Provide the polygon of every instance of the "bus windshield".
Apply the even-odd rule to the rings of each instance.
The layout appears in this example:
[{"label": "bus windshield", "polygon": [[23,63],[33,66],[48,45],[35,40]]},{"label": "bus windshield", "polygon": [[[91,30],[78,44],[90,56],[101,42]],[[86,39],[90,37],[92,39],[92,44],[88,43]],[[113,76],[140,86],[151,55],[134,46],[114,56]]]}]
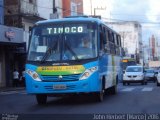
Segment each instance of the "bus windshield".
[{"label": "bus windshield", "polygon": [[31,61],[57,61],[76,60],[89,59],[97,57],[98,53],[97,47],[97,28],[95,24],[87,23],[73,23],[69,24],[65,23],[61,24],[59,23],[55,23],[57,24],[44,25],[40,25],[36,27],[33,28],[30,45],[29,49],[28,60]]}]

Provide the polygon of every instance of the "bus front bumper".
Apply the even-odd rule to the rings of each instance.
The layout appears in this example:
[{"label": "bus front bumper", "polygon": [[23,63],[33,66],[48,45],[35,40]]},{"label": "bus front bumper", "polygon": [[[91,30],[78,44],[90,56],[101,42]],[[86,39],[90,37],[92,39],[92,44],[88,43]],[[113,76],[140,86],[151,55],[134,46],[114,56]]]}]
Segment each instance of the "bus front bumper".
[{"label": "bus front bumper", "polygon": [[27,79],[26,84],[27,93],[32,94],[55,94],[76,93],[87,93],[100,91],[101,85],[100,87],[101,83],[101,80],[96,80],[98,79],[96,75],[93,75],[90,79],[74,81],[62,82],[45,82],[32,80],[29,76]]}]

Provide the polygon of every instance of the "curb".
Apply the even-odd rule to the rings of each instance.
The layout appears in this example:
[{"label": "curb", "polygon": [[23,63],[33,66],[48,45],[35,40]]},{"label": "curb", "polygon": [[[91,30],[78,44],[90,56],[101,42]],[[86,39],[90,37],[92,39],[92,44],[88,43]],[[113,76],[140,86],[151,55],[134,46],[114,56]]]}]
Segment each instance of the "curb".
[{"label": "curb", "polygon": [[0,92],[15,91],[24,90],[25,90],[25,87],[22,87],[18,88],[0,88]]}]

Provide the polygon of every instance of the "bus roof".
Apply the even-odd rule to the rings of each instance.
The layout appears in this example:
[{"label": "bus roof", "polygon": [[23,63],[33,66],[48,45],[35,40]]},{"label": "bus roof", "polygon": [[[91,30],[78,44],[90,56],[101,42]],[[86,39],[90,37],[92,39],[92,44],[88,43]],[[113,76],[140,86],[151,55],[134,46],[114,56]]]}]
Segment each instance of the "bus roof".
[{"label": "bus roof", "polygon": [[59,19],[52,19],[39,21],[35,24],[37,25],[46,24],[56,22],[77,22],[75,21],[79,22],[77,21],[88,22],[97,22],[99,25],[101,23],[107,26],[108,28],[109,29],[118,34],[118,33],[109,27],[108,26],[107,24],[98,18],[91,17],[87,16],[70,16],[72,17],[68,17]]},{"label": "bus roof", "polygon": [[74,16],[73,17],[69,17],[58,19],[52,19],[39,21],[35,24],[43,24],[57,22],[63,22],[76,21],[91,21],[101,23],[105,23],[100,20],[101,19],[91,17],[81,16],[76,16],[78,17]]}]

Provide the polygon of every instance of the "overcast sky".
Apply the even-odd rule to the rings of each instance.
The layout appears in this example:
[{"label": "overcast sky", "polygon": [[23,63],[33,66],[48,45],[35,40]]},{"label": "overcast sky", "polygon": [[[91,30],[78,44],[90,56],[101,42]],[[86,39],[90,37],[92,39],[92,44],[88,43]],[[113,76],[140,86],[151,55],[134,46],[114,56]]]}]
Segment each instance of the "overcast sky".
[{"label": "overcast sky", "polygon": [[[155,36],[160,38],[160,24],[157,23],[160,23],[160,0],[84,0],[84,4],[85,14],[91,15],[91,6],[92,8],[92,14],[94,14],[94,8],[107,8],[104,10],[96,10],[96,14],[99,15],[101,14],[102,16],[103,17],[107,19],[113,19],[127,21],[139,21],[142,25],[142,29],[143,33],[142,36],[143,41],[147,42],[149,38],[153,33]],[[91,5],[92,2],[92,7]]]}]

